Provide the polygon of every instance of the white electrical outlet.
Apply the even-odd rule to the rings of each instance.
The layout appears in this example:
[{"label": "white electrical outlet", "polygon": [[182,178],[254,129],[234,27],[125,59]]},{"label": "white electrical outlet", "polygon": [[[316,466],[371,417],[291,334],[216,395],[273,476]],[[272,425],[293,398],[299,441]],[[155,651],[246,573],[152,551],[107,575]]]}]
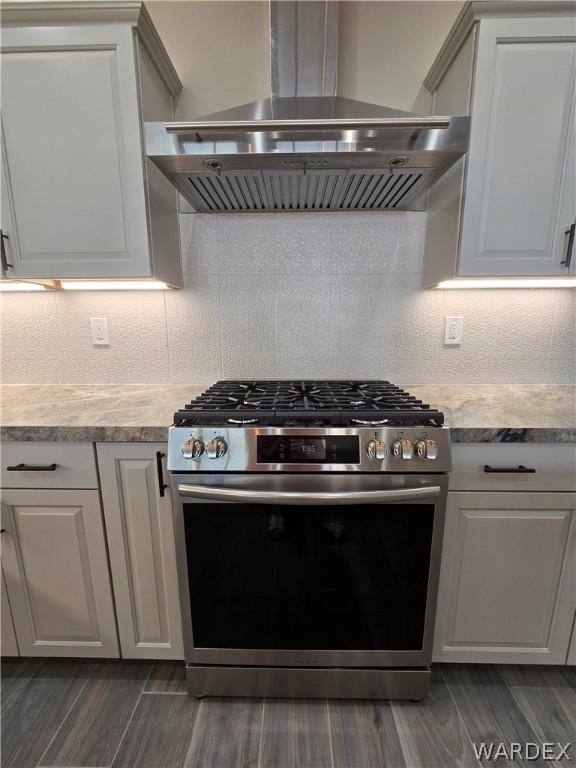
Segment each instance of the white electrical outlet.
[{"label": "white electrical outlet", "polygon": [[445,328],[444,345],[461,345],[463,340],[463,336],[464,318],[461,316],[445,316]]},{"label": "white electrical outlet", "polygon": [[92,344],[95,346],[108,346],[109,342],[108,321],[107,317],[94,317],[90,319],[90,324]]}]

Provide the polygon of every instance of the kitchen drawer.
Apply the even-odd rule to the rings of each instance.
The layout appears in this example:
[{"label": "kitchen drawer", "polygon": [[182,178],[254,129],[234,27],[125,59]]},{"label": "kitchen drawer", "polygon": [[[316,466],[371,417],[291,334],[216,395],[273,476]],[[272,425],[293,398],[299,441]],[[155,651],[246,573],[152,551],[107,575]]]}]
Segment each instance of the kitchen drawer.
[{"label": "kitchen drawer", "polygon": [[[576,444],[536,444],[502,443],[464,444],[454,443],[452,447],[453,453],[453,468],[450,479],[450,491],[473,491],[477,490],[494,491],[569,491],[576,490]],[[488,473],[484,471],[485,465],[495,468],[517,468],[521,466],[534,469],[534,473],[507,472],[503,473]]]},{"label": "kitchen drawer", "polygon": [[[98,489],[98,478],[93,443],[72,443],[24,442],[5,442],[2,447],[1,461],[2,465],[2,487],[6,488],[81,489]],[[8,470],[13,467],[20,465],[47,467],[56,465],[54,469],[24,470]]]}]

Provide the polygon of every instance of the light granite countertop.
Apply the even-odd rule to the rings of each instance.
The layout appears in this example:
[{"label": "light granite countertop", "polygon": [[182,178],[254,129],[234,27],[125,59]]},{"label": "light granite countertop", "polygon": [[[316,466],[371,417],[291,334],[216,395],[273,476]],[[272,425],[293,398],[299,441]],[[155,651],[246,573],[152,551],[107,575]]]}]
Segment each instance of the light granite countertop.
[{"label": "light granite countertop", "polygon": [[[0,388],[0,434],[3,440],[58,441],[165,441],[175,411],[206,388],[202,386],[180,384],[176,385],[5,385]],[[576,386],[407,386],[406,390],[443,411],[454,442],[553,442],[576,443]]]}]

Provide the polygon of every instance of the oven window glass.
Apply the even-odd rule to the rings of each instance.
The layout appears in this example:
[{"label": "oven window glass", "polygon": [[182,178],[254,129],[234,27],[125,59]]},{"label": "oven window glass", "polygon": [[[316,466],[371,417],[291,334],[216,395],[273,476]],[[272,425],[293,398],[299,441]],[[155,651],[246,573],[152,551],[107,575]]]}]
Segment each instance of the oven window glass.
[{"label": "oven window glass", "polygon": [[204,648],[266,649],[417,650],[422,647],[434,514],[434,505],[421,505],[293,506],[254,505],[233,503],[185,503],[184,512],[194,646]]}]

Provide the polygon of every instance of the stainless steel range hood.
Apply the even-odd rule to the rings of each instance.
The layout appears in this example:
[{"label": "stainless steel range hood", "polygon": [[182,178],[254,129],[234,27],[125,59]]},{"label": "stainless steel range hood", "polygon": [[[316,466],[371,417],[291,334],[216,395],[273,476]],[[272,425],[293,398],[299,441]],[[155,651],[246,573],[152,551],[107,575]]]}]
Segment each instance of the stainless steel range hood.
[{"label": "stainless steel range hood", "polygon": [[[470,117],[423,116],[332,95],[299,95],[310,92],[311,81],[316,92],[336,91],[335,49],[337,44],[336,2],[272,2],[272,73],[273,97],[202,117],[190,122],[146,124],[146,153],[198,212],[378,210],[407,208],[429,188],[439,176],[467,151]],[[316,22],[322,34],[310,36],[310,24]]]}]

